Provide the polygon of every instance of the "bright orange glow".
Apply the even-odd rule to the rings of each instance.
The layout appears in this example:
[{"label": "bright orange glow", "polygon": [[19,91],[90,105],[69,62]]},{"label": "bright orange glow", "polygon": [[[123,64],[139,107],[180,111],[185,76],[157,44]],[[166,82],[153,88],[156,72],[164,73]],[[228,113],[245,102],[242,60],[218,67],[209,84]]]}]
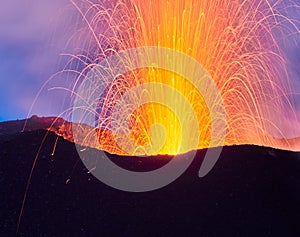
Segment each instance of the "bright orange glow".
[{"label": "bright orange glow", "polygon": [[[106,0],[102,3],[91,3],[85,0],[81,4],[73,3],[81,13],[87,26],[83,31],[84,38],[79,38],[84,42],[89,60],[93,63],[87,63],[85,69],[79,73],[78,81],[83,78],[88,70],[107,56],[117,53],[122,50],[146,46],[157,46],[171,48],[187,54],[195,59],[204,67],[214,80],[223,99],[226,113],[227,127],[225,145],[242,144],[252,144],[290,149],[290,145],[284,134],[284,125],[280,124],[280,118],[287,111],[296,119],[288,96],[292,91],[289,84],[284,59],[276,40],[275,34],[286,19],[279,14],[276,2],[271,5],[268,1],[246,0],[188,0],[171,0],[167,1],[155,0],[120,0],[116,3],[110,3]],[[104,98],[99,98],[98,131],[100,148],[111,153],[123,155],[128,155],[115,141],[116,134],[112,134],[108,128],[111,120],[110,113],[113,107],[125,92],[138,85],[149,82],[161,83],[169,85],[180,92],[189,102],[195,112],[200,132],[200,138],[195,149],[207,148],[210,144],[211,126],[211,117],[205,101],[200,93],[188,82],[177,74],[159,69],[140,69],[120,76],[108,87]],[[165,142],[159,151],[149,154],[175,154],[189,151],[178,149],[193,138],[182,137],[182,130],[190,126],[181,123],[174,113],[164,106],[152,102],[137,109],[130,117],[130,136],[136,143],[139,148],[163,137],[159,129],[150,136],[150,126],[159,123],[165,128]],[[185,110],[179,103],[178,110]],[[144,154],[141,149],[137,154]],[[170,96],[169,100],[177,99]],[[158,91],[162,96],[164,91]],[[276,136],[284,139],[275,139]]]}]

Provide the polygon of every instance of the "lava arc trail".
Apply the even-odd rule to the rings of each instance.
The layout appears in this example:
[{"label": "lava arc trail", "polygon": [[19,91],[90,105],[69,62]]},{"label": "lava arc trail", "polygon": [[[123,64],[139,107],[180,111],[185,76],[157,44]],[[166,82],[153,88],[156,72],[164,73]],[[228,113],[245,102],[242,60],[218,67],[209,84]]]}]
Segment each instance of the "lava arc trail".
[{"label": "lava arc trail", "polygon": [[[296,23],[286,15],[286,9],[293,6],[297,11],[300,7],[291,1],[283,3],[279,1],[219,0],[190,1],[172,0],[167,1],[153,0],[148,1],[138,0],[120,0],[115,2],[107,1],[71,1],[81,14],[85,26],[78,31],[78,41],[83,48],[84,56],[74,55],[74,59],[84,65],[83,69],[78,70],[78,76],[73,88],[74,95],[82,81],[87,80],[87,74],[107,58],[129,49],[149,46],[168,48],[185,54],[199,62],[213,80],[224,103],[226,126],[225,145],[251,144],[288,149],[294,149],[286,134],[286,124],[280,120],[288,117],[298,125],[296,114],[292,104],[293,89],[288,76],[284,54],[279,45],[279,39],[290,33],[300,34]],[[192,150],[210,147],[212,128],[210,109],[203,96],[192,83],[176,73],[159,68],[149,67],[129,71],[115,77],[113,82],[109,81],[106,74],[99,72],[98,79],[105,87],[104,92],[93,102],[98,105],[94,113],[96,120],[95,126],[101,150],[122,155],[138,155],[175,154],[188,151],[192,148],[180,150],[184,143],[193,141],[195,145]],[[151,83],[171,87],[186,99],[194,111],[199,137],[187,136],[182,131],[195,129],[195,119],[189,116],[183,103],[178,102],[176,108],[177,114],[167,106],[156,102],[139,105],[127,117],[129,124],[125,125],[124,119],[112,115],[114,109],[125,94],[140,86]],[[137,102],[146,95],[151,102],[153,90],[144,89],[142,93],[135,93],[134,97]],[[177,95],[159,90],[154,91],[166,100],[179,100]],[[150,154],[141,148],[147,146],[156,146],[155,140],[159,140],[163,136],[164,145],[153,148]],[[133,141],[136,146],[135,152],[129,153],[125,150]],[[130,143],[127,138],[116,142],[118,135],[127,133]],[[129,104],[123,103],[122,111],[128,110]],[[151,130],[154,124],[159,124],[156,131]],[[112,132],[117,123],[118,129]],[[179,112],[184,118],[177,117]],[[109,70],[112,65],[106,65]],[[88,104],[85,109],[89,110]]]}]

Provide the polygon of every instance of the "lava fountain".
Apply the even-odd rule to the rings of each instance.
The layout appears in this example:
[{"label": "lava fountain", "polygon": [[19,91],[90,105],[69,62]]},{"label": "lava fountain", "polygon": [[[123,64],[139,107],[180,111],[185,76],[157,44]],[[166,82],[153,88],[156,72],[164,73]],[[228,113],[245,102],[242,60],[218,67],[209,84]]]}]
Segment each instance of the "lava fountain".
[{"label": "lava fountain", "polygon": [[[109,57],[116,56],[129,49],[148,47],[158,47],[171,49],[189,56],[201,64],[205,72],[214,82],[222,100],[226,125],[225,134],[225,145],[251,144],[288,149],[293,149],[285,133],[285,124],[279,119],[289,116],[291,121],[298,121],[292,103],[293,90],[289,79],[284,55],[279,45],[279,39],[289,33],[299,34],[299,30],[292,20],[285,15],[285,10],[280,1],[251,0],[189,0],[171,0],[167,1],[153,0],[83,1],[71,1],[81,14],[83,25],[78,32],[77,38],[81,48],[81,53],[73,56],[77,66],[78,76],[72,90],[76,97],[80,84],[89,79],[88,74],[96,68],[99,72],[97,79],[104,89],[92,102],[97,107],[91,111],[90,102],[79,109],[92,113],[95,119],[94,133],[84,133],[84,137],[75,137],[76,142],[97,147],[107,152],[122,155],[149,155],[164,154],[173,155],[195,149],[209,148],[211,144],[212,125],[211,106],[217,106],[220,101],[216,100],[209,106],[203,94],[187,79],[175,72],[155,67],[136,68],[115,76],[113,82],[107,79],[110,70],[114,70],[110,65],[106,65],[106,74],[98,66]],[[159,103],[154,97],[176,102],[176,108],[171,109],[163,103]],[[183,96],[193,110],[193,116],[187,111],[187,107],[179,100]],[[129,91],[135,91],[127,105],[122,99]],[[97,145],[89,143],[91,134],[97,135]],[[115,107],[121,108],[122,116],[114,116]],[[146,94],[148,103],[138,103]],[[166,93],[165,86],[173,88],[174,92]],[[99,93],[91,88],[84,88],[90,93]],[[156,84],[156,90],[148,89],[150,84]],[[195,128],[199,132],[199,136],[192,135]],[[293,2],[289,2],[289,7],[298,7]],[[84,123],[84,112],[81,119],[75,121]],[[127,58],[127,64],[137,59]],[[133,109],[128,109],[132,103],[136,103]],[[193,147],[183,145],[192,142]],[[137,92],[136,87],[144,88]],[[151,149],[142,149],[150,145]],[[187,64],[180,66],[189,68]],[[135,148],[127,148],[133,144]],[[174,64],[179,63],[172,59]],[[208,90],[206,94],[213,93]]]}]

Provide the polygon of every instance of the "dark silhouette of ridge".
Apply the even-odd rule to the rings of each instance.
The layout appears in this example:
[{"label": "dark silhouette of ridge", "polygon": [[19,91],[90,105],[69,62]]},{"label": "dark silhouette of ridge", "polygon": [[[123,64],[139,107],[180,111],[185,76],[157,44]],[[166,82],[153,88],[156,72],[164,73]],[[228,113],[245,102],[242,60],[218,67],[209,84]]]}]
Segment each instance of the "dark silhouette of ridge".
[{"label": "dark silhouette of ridge", "polygon": [[[161,189],[145,193],[133,193],[120,191],[107,186],[90,174],[80,159],[74,144],[62,137],[57,138],[56,133],[46,130],[56,118],[34,118],[27,120],[27,128],[21,133],[25,120],[0,123],[0,236],[15,236],[23,197],[31,168],[42,141],[45,136],[30,183],[17,236],[184,236],[300,236],[299,222],[300,218],[300,153],[256,146],[240,146],[224,147],[220,158],[211,172],[203,178],[198,178],[198,172],[206,150],[199,150],[193,162],[183,175],[169,185]],[[161,156],[153,158],[139,157],[126,158],[115,155],[109,155],[114,162],[125,168],[138,171],[145,171],[157,168],[167,163],[172,157]],[[65,120],[59,120],[55,125],[59,127]],[[53,149],[56,142],[56,148],[53,155]]]}]

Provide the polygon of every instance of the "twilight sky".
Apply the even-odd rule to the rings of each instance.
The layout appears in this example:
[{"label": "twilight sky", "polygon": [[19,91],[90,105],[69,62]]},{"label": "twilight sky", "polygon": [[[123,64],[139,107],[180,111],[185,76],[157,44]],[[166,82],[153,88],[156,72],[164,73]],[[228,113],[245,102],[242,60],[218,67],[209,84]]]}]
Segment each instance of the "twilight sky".
[{"label": "twilight sky", "polygon": [[[72,47],[68,46],[68,40],[74,32],[72,32],[78,15],[75,9],[68,0],[2,0],[0,11],[0,121],[8,120],[27,117],[34,99],[45,82],[55,73],[62,69],[68,59],[60,54],[64,53],[72,52]],[[47,90],[53,87],[68,87],[66,81],[63,77],[57,76],[42,90],[34,105],[32,110],[29,115],[35,114],[42,115],[58,115],[69,106],[68,99],[68,95],[65,91],[55,90]],[[299,35],[289,36],[282,41],[282,49],[287,55],[289,72],[294,87],[299,96],[295,97],[295,108],[300,116],[300,36]],[[291,17],[300,19],[299,14],[296,14],[296,10],[290,9]],[[300,6],[300,0],[296,0],[298,6]]]},{"label": "twilight sky", "polygon": [[[60,54],[65,52],[69,52],[66,46],[71,33],[72,20],[72,16],[76,15],[76,11],[70,4],[68,0],[4,0],[1,5],[0,12],[0,121],[26,117],[35,98],[40,89],[47,79],[60,69],[63,62],[63,58]],[[41,115],[56,115],[62,110],[60,100],[64,99],[62,93],[52,95],[47,90],[50,86],[48,85],[46,90],[42,92],[33,108],[32,112]],[[64,85],[62,78],[60,81],[53,81],[54,85]]]}]

